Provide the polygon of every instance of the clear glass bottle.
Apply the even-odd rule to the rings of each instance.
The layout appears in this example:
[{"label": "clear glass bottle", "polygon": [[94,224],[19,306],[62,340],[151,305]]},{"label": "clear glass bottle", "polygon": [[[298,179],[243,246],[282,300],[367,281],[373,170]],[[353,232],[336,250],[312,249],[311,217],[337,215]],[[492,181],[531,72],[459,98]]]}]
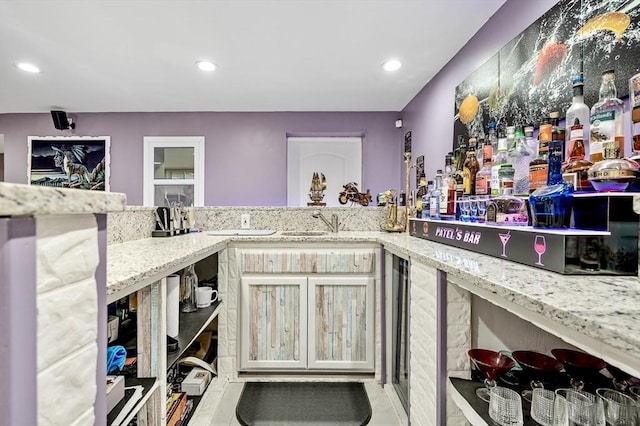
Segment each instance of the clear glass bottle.
[{"label": "clear glass bottle", "polygon": [[586,159],[589,159],[589,131],[590,109],[584,102],[584,80],[583,76],[579,76],[572,79],[573,93],[572,103],[566,112],[565,126],[567,139],[566,142],[567,146],[565,158],[569,158],[572,150],[571,145],[571,140],[574,139],[572,132],[577,119],[581,126],[582,142],[584,146]]},{"label": "clear glass bottle", "polygon": [[616,141],[618,145],[619,158],[624,157],[624,132],[623,128],[624,112],[624,103],[617,97],[614,70],[608,70],[602,73],[602,81],[599,93],[599,101],[591,107],[590,126],[590,159],[593,163],[600,161],[604,158],[604,154],[603,143],[610,141]]},{"label": "clear glass bottle", "polygon": [[456,183],[455,179],[452,175],[453,168],[452,167],[452,153],[448,153],[445,158],[445,169],[443,177],[443,183],[441,192],[440,207],[440,214],[441,218],[455,218],[456,196]]},{"label": "clear glass bottle", "polygon": [[509,151],[510,160],[513,165],[515,171],[514,180],[514,193],[518,195],[529,194],[529,166],[532,159],[532,152],[528,145],[528,143],[522,126],[517,126],[515,131],[514,140],[514,148]]},{"label": "clear glass bottle", "polygon": [[488,136],[487,138],[492,149],[492,162],[493,162],[495,158],[494,158],[496,154],[497,156],[498,146],[498,138],[496,128],[496,123],[492,121],[488,125]]},{"label": "clear glass bottle", "polygon": [[506,135],[500,131],[498,138],[498,151],[496,155],[492,164],[491,175],[491,195],[495,196],[500,195],[499,186],[499,175],[500,165],[508,163],[508,158],[507,154],[508,150],[507,141]]},{"label": "clear glass bottle", "polygon": [[511,157],[516,155],[513,155],[513,154],[516,148],[516,143],[515,134],[516,126],[507,126],[506,129],[507,144],[508,150],[508,156]]},{"label": "clear glass bottle", "polygon": [[492,148],[491,143],[489,139],[487,139],[484,144],[483,151],[482,166],[476,175],[475,190],[476,195],[487,195],[491,194],[491,184],[492,152]]},{"label": "clear glass bottle", "polygon": [[477,173],[480,169],[480,165],[477,159],[476,155],[476,151],[477,139],[473,137],[469,139],[469,148],[464,166],[463,173],[463,191],[464,195],[475,195],[475,181]]},{"label": "clear glass bottle", "polygon": [[192,264],[185,268],[182,274],[181,281],[182,305],[182,312],[188,313],[189,312],[193,312],[197,310],[197,296],[198,278],[195,272],[195,265]]},{"label": "clear glass bottle", "polygon": [[640,159],[640,73],[631,77],[629,81],[629,103],[631,111],[631,124],[632,150],[633,152],[631,157],[637,161]]},{"label": "clear glass bottle", "polygon": [[441,198],[442,178],[442,170],[438,169],[436,175],[435,182],[433,188],[430,192],[430,207],[429,214],[432,219],[440,219],[440,202]]}]

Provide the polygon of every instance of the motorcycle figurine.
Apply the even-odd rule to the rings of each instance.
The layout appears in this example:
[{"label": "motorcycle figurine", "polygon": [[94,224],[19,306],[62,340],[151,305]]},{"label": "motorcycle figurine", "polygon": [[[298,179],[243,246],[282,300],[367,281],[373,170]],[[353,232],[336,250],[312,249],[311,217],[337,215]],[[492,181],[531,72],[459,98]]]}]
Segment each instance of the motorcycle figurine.
[{"label": "motorcycle figurine", "polygon": [[344,190],[339,193],[339,199],[340,204],[345,204],[349,201],[354,204],[357,203],[363,206],[368,206],[372,199],[369,188],[365,194],[358,191],[357,182],[350,182],[342,186]]}]

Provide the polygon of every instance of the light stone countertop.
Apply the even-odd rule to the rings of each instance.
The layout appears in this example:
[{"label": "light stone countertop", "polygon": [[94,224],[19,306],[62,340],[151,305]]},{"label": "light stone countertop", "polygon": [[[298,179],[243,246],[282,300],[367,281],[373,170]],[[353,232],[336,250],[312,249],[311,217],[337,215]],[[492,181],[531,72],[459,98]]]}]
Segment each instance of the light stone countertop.
[{"label": "light stone countertop", "polygon": [[78,214],[115,212],[124,210],[126,199],[125,194],[99,191],[48,187],[31,185],[4,183],[0,182],[0,216],[48,215],[55,214]]},{"label": "light stone countertop", "polygon": [[488,294],[498,304],[503,301],[525,312],[530,312],[542,318],[599,342],[598,354],[627,354],[626,362],[632,369],[631,374],[640,375],[640,282],[638,277],[584,276],[566,276],[417,238],[404,233],[364,232],[355,231],[307,237],[282,236],[279,232],[271,236],[211,236],[201,233],[165,238],[151,238],[107,246],[107,264],[108,296],[123,295],[140,288],[191,263],[223,249],[231,242],[290,243],[295,242],[338,243],[361,242],[376,243],[410,259],[444,271],[458,281],[467,283],[469,291]]}]

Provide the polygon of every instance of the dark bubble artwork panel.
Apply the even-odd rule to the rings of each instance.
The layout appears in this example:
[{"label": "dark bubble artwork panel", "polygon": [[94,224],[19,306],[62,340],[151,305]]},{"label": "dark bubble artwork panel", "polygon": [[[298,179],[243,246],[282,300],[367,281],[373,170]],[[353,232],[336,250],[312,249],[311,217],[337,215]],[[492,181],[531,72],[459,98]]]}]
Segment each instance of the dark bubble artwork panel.
[{"label": "dark bubble artwork panel", "polygon": [[581,51],[572,36],[580,25],[581,0],[562,0],[515,38],[505,45],[499,52],[500,86],[501,98],[490,104],[495,107],[495,114],[503,125],[521,125],[532,124],[536,126],[553,111],[560,111],[562,116],[571,103],[572,99],[571,79],[581,73]]},{"label": "dark bubble artwork panel", "polygon": [[584,47],[585,95],[585,103],[590,106],[597,102],[602,72],[611,69],[615,70],[615,81],[618,98],[623,98],[629,95],[628,81],[630,77],[640,72],[640,0],[582,0],[582,6],[583,26],[576,31],[575,37]]},{"label": "dark bubble artwork panel", "polygon": [[495,54],[460,84],[456,87],[455,98],[455,106],[454,127],[453,149],[455,149],[458,135],[463,135],[467,138],[473,136],[480,138],[485,136],[488,122],[496,118],[491,116],[489,104],[489,99],[493,90],[494,91],[498,84],[499,71],[498,66],[499,62],[498,58],[498,54]]}]

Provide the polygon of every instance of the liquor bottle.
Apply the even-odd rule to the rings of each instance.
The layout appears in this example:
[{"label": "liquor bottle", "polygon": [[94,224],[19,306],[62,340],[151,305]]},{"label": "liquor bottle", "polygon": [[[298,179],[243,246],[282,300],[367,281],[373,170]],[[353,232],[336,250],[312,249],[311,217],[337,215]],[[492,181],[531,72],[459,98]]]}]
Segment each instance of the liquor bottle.
[{"label": "liquor bottle", "polygon": [[571,141],[573,138],[571,134],[572,128],[575,124],[577,118],[582,127],[582,142],[584,146],[586,158],[589,159],[589,129],[590,109],[584,102],[584,81],[583,76],[579,76],[572,79],[573,91],[573,96],[572,103],[566,112],[566,119],[565,124],[567,140],[566,158],[569,158],[572,150]]},{"label": "liquor bottle", "polygon": [[640,160],[640,74],[636,74],[629,79],[629,101],[631,112],[631,126],[632,148],[633,153],[630,157],[636,161]]},{"label": "liquor bottle", "polygon": [[574,124],[571,128],[571,133],[569,146],[570,150],[568,154],[568,158],[567,162],[563,167],[563,174],[576,174],[574,187],[576,191],[586,191],[591,189],[591,185],[588,179],[588,169],[594,164],[585,158],[586,154],[583,139],[583,128],[577,117],[574,120]]},{"label": "liquor bottle", "polygon": [[496,154],[497,156],[498,146],[498,139],[496,129],[496,123],[492,121],[488,125],[488,139],[490,146],[491,144],[492,152],[492,163]]},{"label": "liquor bottle", "polygon": [[506,129],[507,144],[508,150],[508,157],[511,157],[515,155],[511,154],[514,152],[516,148],[515,131],[516,127],[514,126],[507,126]]},{"label": "liquor bottle", "polygon": [[431,191],[433,190],[433,186],[434,184],[432,180],[427,181],[427,189],[425,195],[422,196],[422,207],[421,218],[425,219],[430,218],[430,212],[431,208],[430,204],[431,198]]},{"label": "liquor bottle", "polygon": [[564,150],[563,149],[563,141],[558,139],[559,140],[553,140],[549,143],[548,154],[548,165],[546,185],[550,186],[558,184],[563,182],[562,171],[562,159]]},{"label": "liquor bottle", "polygon": [[548,154],[549,144],[551,140],[551,123],[546,119],[540,127],[538,149],[538,154],[536,158],[530,162],[529,169],[529,191],[530,193],[542,187],[546,186],[548,170]]},{"label": "liquor bottle", "polygon": [[442,170],[438,169],[436,175],[435,182],[433,188],[430,192],[430,209],[429,214],[431,219],[440,219],[440,202],[441,198],[442,178]]},{"label": "liquor bottle", "polygon": [[423,208],[423,196],[427,194],[427,184],[425,174],[421,173],[419,180],[419,186],[416,195],[416,217],[421,219]]},{"label": "liquor bottle", "polygon": [[450,218],[455,218],[456,196],[456,183],[455,179],[452,175],[452,153],[448,153],[445,158],[445,171],[443,177],[443,182],[441,191],[440,208],[440,214],[441,218],[447,217]]},{"label": "liquor bottle", "polygon": [[482,166],[476,175],[475,190],[476,195],[487,195],[491,194],[491,179],[492,157],[492,148],[491,143],[489,139],[487,139],[484,144],[483,151]]},{"label": "liquor bottle", "polygon": [[505,164],[500,166],[500,171],[502,183],[499,190],[499,195],[491,200],[487,207],[486,222],[507,225],[527,226],[528,222],[528,218],[526,204],[524,198],[513,196],[513,178],[514,170],[510,164]]},{"label": "liquor bottle", "polygon": [[463,136],[458,136],[458,158],[454,175],[456,182],[456,199],[460,199],[463,195],[464,189],[464,164],[466,160],[466,156],[467,146],[466,142]]},{"label": "liquor bottle", "polygon": [[522,126],[517,126],[514,137],[514,147],[508,154],[515,170],[514,181],[514,193],[518,195],[527,194],[529,193],[529,165],[532,159],[532,152],[529,146],[523,130]]},{"label": "liquor bottle", "polygon": [[613,70],[608,70],[602,73],[602,81],[599,93],[599,101],[591,107],[590,126],[590,159],[593,163],[600,161],[604,158],[603,151],[603,143],[610,141],[616,141],[618,145],[618,150],[620,158],[624,157],[624,136],[623,123],[624,105],[622,101],[617,98],[617,92],[615,84],[615,76]]},{"label": "liquor bottle", "polygon": [[469,150],[467,154],[466,160],[464,164],[463,177],[463,191],[464,195],[475,195],[475,181],[478,170],[479,172],[480,166],[476,156],[476,149],[477,139],[474,137],[469,139]]},{"label": "liquor bottle", "polygon": [[491,175],[491,195],[495,196],[500,195],[499,186],[499,175],[500,165],[508,163],[508,158],[507,153],[508,149],[507,144],[507,140],[506,136],[503,132],[499,132],[498,141],[498,151],[496,155],[492,164]]},{"label": "liquor bottle", "polygon": [[551,141],[557,141],[555,140],[561,141],[561,145],[563,149],[561,156],[563,162],[565,157],[564,155],[565,149],[564,151],[565,145],[566,135],[564,127],[559,125],[559,114],[558,110],[550,113],[550,120],[552,128],[552,134]]}]

